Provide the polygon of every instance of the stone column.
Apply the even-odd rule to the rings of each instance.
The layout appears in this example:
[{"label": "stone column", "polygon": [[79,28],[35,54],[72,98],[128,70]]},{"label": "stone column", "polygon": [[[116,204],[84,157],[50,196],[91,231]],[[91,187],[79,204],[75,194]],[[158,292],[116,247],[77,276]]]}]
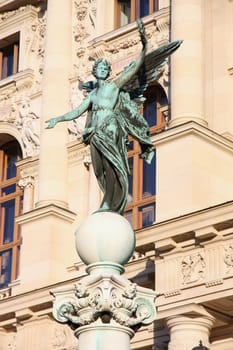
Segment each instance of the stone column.
[{"label": "stone column", "polygon": [[210,330],[213,324],[214,318],[210,316],[189,316],[177,315],[167,319],[167,325],[170,331],[170,341],[169,345],[168,350],[184,350],[191,349],[199,344],[200,340],[204,345],[209,348],[209,336]]},{"label": "stone column", "polygon": [[174,126],[180,124],[190,121],[195,121],[205,126],[206,122],[204,119],[204,106],[203,73],[204,58],[203,55],[203,7],[203,0],[173,0],[171,3],[171,40],[183,40],[182,44],[175,54],[171,56],[171,117],[170,126]]},{"label": "stone column", "polygon": [[69,111],[69,81],[71,66],[71,37],[72,33],[71,26],[71,0],[61,1],[58,6],[57,0],[49,0],[48,3],[45,53],[44,74],[44,79],[42,89],[43,93],[42,104],[41,129],[41,140],[39,170],[39,199],[35,206],[41,207],[52,203],[65,208],[68,206],[66,197],[67,189],[67,152],[66,148],[67,138],[67,123],[60,123],[53,129],[45,129],[47,119],[61,115]]},{"label": "stone column", "polygon": [[33,176],[27,176],[21,179],[20,178],[19,184],[20,188],[24,190],[23,210],[23,214],[24,213],[31,211],[33,209],[34,191],[34,181],[35,181]]},{"label": "stone column", "polygon": [[69,286],[56,288],[50,292],[54,295],[53,316],[58,322],[67,323],[74,331],[74,335],[78,338],[80,350],[130,350],[130,341],[138,327],[149,325],[154,321],[156,314],[154,302],[155,298],[155,291],[141,287],[131,282],[125,277],[120,275],[124,272],[124,265],[131,257],[135,248],[135,235],[130,225],[126,219],[116,212],[95,212],[87,218],[76,231],[76,249],[80,258],[87,266],[87,276],[83,277],[76,283]]}]

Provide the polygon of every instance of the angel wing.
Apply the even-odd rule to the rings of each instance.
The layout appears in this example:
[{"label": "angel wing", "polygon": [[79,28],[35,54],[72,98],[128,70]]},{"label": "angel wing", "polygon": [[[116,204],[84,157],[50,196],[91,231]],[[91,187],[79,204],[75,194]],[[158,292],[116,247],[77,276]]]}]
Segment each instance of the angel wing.
[{"label": "angel wing", "polygon": [[[122,90],[127,91],[129,94],[131,99],[135,99],[143,95],[143,93],[146,89],[149,83],[154,80],[158,79],[161,74],[161,68],[164,63],[165,65],[165,59],[169,56],[176,50],[178,49],[182,42],[182,40],[177,40],[163,45],[152,51],[146,54],[144,61],[138,72],[123,86]],[[99,86],[98,85],[97,81],[90,81],[82,83],[82,88],[88,92]],[[125,67],[123,72],[129,70],[131,66],[134,62],[132,62],[126,67]]]},{"label": "angel wing", "polygon": [[[176,50],[178,49],[182,42],[181,40],[177,40],[163,45],[156,49],[146,54],[144,61],[138,72],[124,85],[123,89],[129,93],[132,100],[138,97],[142,96],[147,87],[150,82],[158,79],[161,74],[161,68],[165,63],[165,59],[170,55]],[[130,69],[130,65],[125,68],[125,70]]]}]

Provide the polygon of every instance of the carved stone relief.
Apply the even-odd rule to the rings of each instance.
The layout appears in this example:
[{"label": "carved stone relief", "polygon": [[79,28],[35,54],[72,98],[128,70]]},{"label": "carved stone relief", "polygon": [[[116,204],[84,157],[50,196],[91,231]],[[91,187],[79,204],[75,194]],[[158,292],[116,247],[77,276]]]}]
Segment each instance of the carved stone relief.
[{"label": "carved stone relief", "polygon": [[225,247],[224,251],[224,255],[223,259],[226,267],[226,274],[228,274],[232,272],[233,271],[232,267],[233,269],[233,244],[231,244],[226,247]]},{"label": "carved stone relief", "polygon": [[13,24],[11,17],[15,17],[14,23],[20,23],[20,41],[21,39],[20,45],[23,51],[23,58],[21,61],[22,66],[20,68],[24,70],[29,68],[33,70],[35,77],[33,88],[34,92],[40,91],[40,86],[41,82],[43,69],[44,43],[46,20],[46,13],[43,7],[37,7],[30,5],[26,5],[12,11],[4,12],[0,14],[0,24],[4,28],[9,27],[8,20],[9,18],[11,21],[11,31],[18,31],[19,27],[17,27]]},{"label": "carved stone relief", "polygon": [[39,149],[39,122],[37,114],[31,111],[31,101],[29,96],[41,90],[42,69],[44,52],[45,20],[45,12],[42,8],[38,8],[31,5],[27,5],[13,11],[6,12],[0,15],[0,24],[5,27],[9,18],[14,17],[21,20],[20,35],[22,48],[25,53],[22,60],[23,64],[27,69],[20,71],[14,76],[7,78],[6,82],[2,82],[0,89],[0,123],[10,124],[20,133],[23,146],[23,155],[26,157],[38,155]]},{"label": "carved stone relief", "polygon": [[38,154],[40,142],[39,137],[39,129],[38,116],[31,111],[31,101],[27,96],[23,96],[19,104],[18,109],[18,115],[16,121],[15,119],[15,124],[18,130],[20,131],[24,148],[24,153],[26,157],[30,156],[34,156]]},{"label": "carved stone relief", "polygon": [[[144,289],[118,275],[111,276],[93,275],[85,278],[71,287],[68,294],[68,289],[64,290],[61,289],[53,290],[52,293],[57,299],[54,303],[53,314],[56,320],[62,323],[68,323],[74,330],[80,326],[91,324],[98,320],[103,323],[109,323],[113,321],[123,326],[129,327],[133,329],[152,323],[155,317],[154,297],[154,293],[152,292],[146,296],[145,287]],[[65,292],[64,296],[61,295]]]},{"label": "carved stone relief", "polygon": [[[96,23],[96,0],[82,0],[80,1],[73,1],[73,9],[74,13],[73,20],[73,50],[75,54],[73,66],[74,71],[74,75],[80,74],[80,69],[87,69],[88,55],[86,48],[87,46],[87,42],[91,40],[95,33]],[[78,60],[78,65],[76,64]],[[86,71],[84,74],[86,75]]]},{"label": "carved stone relief", "polygon": [[[85,113],[77,119],[72,120],[68,122],[69,141],[74,141],[81,138],[82,133],[84,129],[86,121],[86,117],[87,113]],[[71,109],[75,109],[81,102],[85,96],[85,93],[82,91],[81,86],[81,81],[77,82],[73,82],[71,85],[71,102],[70,100],[71,105]]]},{"label": "carved stone relief", "polygon": [[64,348],[66,344],[67,340],[67,335],[68,337],[65,327],[55,326],[52,332],[52,336],[51,343],[54,349],[55,348]]},{"label": "carved stone relief", "polygon": [[204,258],[202,254],[198,253],[199,254],[195,254],[184,257],[181,262],[181,269],[183,280],[183,284],[186,284],[195,283],[203,280],[205,275],[205,271],[206,265]]},{"label": "carved stone relief", "polygon": [[0,104],[0,124],[2,122],[12,124],[17,128],[21,135],[22,141],[24,148],[23,153],[25,157],[38,155],[40,142],[39,139],[39,123],[37,115],[31,111],[31,102],[29,96],[21,96],[21,99],[16,103],[12,98],[12,101],[9,101],[9,104]]},{"label": "carved stone relief", "polygon": [[41,87],[42,76],[44,67],[44,56],[45,44],[46,22],[46,13],[43,8],[37,8],[38,15],[35,19],[30,21],[27,25],[26,29],[25,48],[25,55],[27,55],[28,66],[32,68],[35,74],[35,80],[33,88],[33,93],[37,92]]}]

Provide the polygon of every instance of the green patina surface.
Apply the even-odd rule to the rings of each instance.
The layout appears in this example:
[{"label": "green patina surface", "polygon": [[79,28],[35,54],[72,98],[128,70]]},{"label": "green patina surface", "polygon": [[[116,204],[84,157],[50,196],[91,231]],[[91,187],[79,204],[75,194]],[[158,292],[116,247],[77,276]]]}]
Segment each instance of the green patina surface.
[{"label": "green patina surface", "polygon": [[88,95],[76,109],[61,116],[49,119],[47,128],[52,128],[59,122],[72,120],[77,118],[88,110],[88,115],[85,128],[82,137],[83,142],[90,145],[93,168],[100,187],[104,194],[102,202],[99,210],[110,210],[115,212],[122,213],[127,203],[128,191],[128,179],[129,169],[127,155],[128,135],[131,135],[139,141],[142,150],[141,157],[150,163],[154,155],[154,150],[153,145],[149,136],[149,127],[145,119],[140,115],[137,103],[132,98],[130,92],[125,91],[125,87],[137,74],[139,83],[138,95],[143,95],[141,90],[145,90],[147,77],[146,72],[148,64],[155,71],[158,66],[162,64],[165,58],[178,48],[181,42],[179,41],[163,45],[146,56],[147,46],[147,40],[144,27],[140,19],[137,23],[142,46],[141,52],[137,59],[130,64],[121,74],[119,77],[112,81],[107,80],[110,74],[111,66],[107,60],[103,59],[98,59],[94,64],[92,72],[97,81],[93,82],[89,82],[83,87],[90,91]]}]

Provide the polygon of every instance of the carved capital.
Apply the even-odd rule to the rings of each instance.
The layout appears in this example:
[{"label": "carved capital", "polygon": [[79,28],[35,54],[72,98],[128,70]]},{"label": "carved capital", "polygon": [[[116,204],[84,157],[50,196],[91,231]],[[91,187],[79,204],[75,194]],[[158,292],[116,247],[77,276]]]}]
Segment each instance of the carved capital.
[{"label": "carved capital", "polygon": [[93,275],[85,278],[71,287],[69,291],[55,290],[51,292],[55,298],[53,313],[54,317],[58,322],[67,323],[74,329],[79,327],[97,322],[105,324],[107,323],[112,324],[116,323],[137,330],[140,326],[147,325],[153,322],[156,313],[154,304],[155,294],[153,291],[140,287],[133,283],[118,275]]},{"label": "carved capital", "polygon": [[34,184],[35,180],[33,176],[27,176],[25,177],[20,179],[18,183],[19,187],[22,189],[29,188],[33,188],[34,186]]}]

